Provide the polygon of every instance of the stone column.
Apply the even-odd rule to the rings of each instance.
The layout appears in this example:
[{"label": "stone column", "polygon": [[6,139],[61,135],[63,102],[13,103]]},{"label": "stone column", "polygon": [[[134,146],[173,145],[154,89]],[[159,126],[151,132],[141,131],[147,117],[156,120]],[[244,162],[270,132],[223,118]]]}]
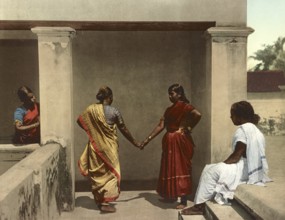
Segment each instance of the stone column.
[{"label": "stone column", "polygon": [[73,100],[73,81],[72,58],[72,48],[71,39],[75,34],[75,30],[68,27],[37,27],[32,29],[33,33],[37,34],[38,38],[39,66],[39,85],[40,95],[41,117],[41,141],[43,145],[49,142],[58,142],[65,148],[67,167],[69,176],[66,180],[68,185],[65,186],[71,188],[65,191],[73,195],[65,195],[69,201],[64,201],[64,209],[73,209],[74,205],[74,155],[74,133]]},{"label": "stone column", "polygon": [[231,142],[233,133],[236,128],[232,123],[230,116],[230,108],[233,103],[238,101],[247,99],[247,38],[249,34],[253,32],[253,29],[245,27],[214,27],[207,30],[207,41],[206,66],[207,102],[209,106],[210,130],[211,136],[210,145],[210,154],[211,162],[224,161],[231,151]]}]

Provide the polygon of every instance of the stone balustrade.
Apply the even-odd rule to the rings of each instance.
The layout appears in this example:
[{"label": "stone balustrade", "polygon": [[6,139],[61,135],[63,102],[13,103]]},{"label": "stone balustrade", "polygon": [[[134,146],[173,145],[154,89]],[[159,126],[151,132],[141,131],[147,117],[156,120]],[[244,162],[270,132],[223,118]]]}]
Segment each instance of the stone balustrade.
[{"label": "stone balustrade", "polygon": [[17,146],[12,144],[1,144],[0,147],[0,175],[1,175],[10,168],[17,163],[26,157],[35,150],[39,148],[40,147],[39,144],[33,144]]},{"label": "stone balustrade", "polygon": [[[19,219],[55,219],[59,218],[61,211],[70,209],[72,202],[72,195],[70,185],[71,178],[69,174],[66,170],[66,159],[65,148],[62,148],[58,143],[51,143],[38,148],[32,153],[13,166],[0,176],[0,219],[16,220]],[[26,148],[31,150],[31,146]]]}]

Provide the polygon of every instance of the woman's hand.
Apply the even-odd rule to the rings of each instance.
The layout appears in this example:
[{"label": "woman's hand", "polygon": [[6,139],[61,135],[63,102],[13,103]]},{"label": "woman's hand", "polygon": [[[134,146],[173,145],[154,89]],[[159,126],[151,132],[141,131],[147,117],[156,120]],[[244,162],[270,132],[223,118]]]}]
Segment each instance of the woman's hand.
[{"label": "woman's hand", "polygon": [[18,120],[15,124],[16,129],[20,131],[28,130],[38,127],[40,124],[40,122],[38,121],[32,124],[28,125],[24,125],[20,122]]},{"label": "woman's hand", "polygon": [[147,138],[141,143],[140,148],[141,150],[145,148],[144,147],[148,144],[150,140],[149,137]]},{"label": "woman's hand", "polygon": [[141,144],[141,142],[137,142],[135,139],[133,145],[138,148],[141,149],[142,142]]},{"label": "woman's hand", "polygon": [[188,135],[191,133],[191,127],[179,127],[179,129],[175,132]]},{"label": "woman's hand", "polygon": [[32,125],[34,125],[34,127],[38,127],[40,124],[40,122],[38,121]]},{"label": "woman's hand", "polygon": [[163,130],[165,125],[164,124],[164,118],[161,118],[158,124],[153,130],[147,138],[143,141],[141,145],[141,149],[145,149],[143,148],[153,139]]}]

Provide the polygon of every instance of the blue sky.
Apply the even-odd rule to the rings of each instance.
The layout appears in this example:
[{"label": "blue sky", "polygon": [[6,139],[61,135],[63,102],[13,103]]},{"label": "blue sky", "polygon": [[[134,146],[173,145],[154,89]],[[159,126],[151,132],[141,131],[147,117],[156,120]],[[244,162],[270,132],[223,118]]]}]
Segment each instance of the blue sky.
[{"label": "blue sky", "polygon": [[[278,37],[285,37],[285,0],[247,0],[248,4],[247,21],[247,26],[252,28],[255,30],[248,38],[248,56],[253,55],[253,53],[259,49],[262,49],[262,44],[272,44],[276,41]],[[254,65],[253,61],[249,60],[248,63],[248,67]]]}]

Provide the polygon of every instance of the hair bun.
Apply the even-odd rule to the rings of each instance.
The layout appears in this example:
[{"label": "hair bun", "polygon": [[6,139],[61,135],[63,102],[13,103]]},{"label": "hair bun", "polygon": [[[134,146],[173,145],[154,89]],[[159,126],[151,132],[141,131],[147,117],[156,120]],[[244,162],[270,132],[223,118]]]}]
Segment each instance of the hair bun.
[{"label": "hair bun", "polygon": [[97,100],[99,100],[101,102],[105,99],[111,96],[112,96],[112,91],[108,86],[104,86],[100,88],[96,96]]}]

